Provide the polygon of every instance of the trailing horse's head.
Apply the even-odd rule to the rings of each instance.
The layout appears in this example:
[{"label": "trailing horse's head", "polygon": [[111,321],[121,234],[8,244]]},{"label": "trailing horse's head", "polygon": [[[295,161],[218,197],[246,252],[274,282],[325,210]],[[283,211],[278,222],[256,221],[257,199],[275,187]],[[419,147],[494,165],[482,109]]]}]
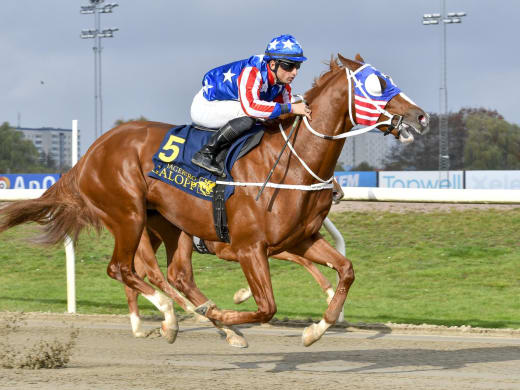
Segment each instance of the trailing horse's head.
[{"label": "trailing horse's head", "polygon": [[390,77],[366,63],[360,55],[356,54],[356,61],[349,60],[338,54],[338,58],[346,68],[349,81],[352,85],[349,94],[354,95],[351,102],[350,117],[353,124],[376,127],[387,134],[392,134],[402,142],[407,143],[412,142],[414,138],[411,129],[420,134],[424,134],[428,131],[429,116],[399,89]]}]

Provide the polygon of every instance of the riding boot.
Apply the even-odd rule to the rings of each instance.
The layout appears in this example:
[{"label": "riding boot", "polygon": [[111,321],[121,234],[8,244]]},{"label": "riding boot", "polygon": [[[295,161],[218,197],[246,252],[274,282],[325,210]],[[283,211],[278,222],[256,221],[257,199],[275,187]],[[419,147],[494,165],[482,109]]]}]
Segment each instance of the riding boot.
[{"label": "riding boot", "polygon": [[232,144],[232,142],[246,131],[252,128],[256,120],[248,116],[236,118],[230,121],[211,136],[207,143],[197,152],[196,152],[191,160],[193,164],[205,169],[217,176],[224,176],[224,169],[217,163],[216,158],[219,152],[226,147]]}]

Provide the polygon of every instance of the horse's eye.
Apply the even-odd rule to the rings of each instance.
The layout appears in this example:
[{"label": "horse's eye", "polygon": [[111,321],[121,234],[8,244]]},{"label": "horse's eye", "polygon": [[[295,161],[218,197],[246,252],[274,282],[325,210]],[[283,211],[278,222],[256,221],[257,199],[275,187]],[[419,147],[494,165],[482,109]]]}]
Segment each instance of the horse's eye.
[{"label": "horse's eye", "polygon": [[365,88],[368,93],[373,96],[381,96],[382,94],[382,86],[380,80],[378,76],[374,74],[371,74],[366,78],[365,83]]}]

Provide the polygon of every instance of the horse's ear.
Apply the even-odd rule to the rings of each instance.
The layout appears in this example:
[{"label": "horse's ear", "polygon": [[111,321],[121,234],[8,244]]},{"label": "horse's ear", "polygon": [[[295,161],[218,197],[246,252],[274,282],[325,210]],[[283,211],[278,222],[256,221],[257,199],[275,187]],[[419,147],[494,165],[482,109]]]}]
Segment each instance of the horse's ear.
[{"label": "horse's ear", "polygon": [[339,53],[338,54],[338,58],[342,64],[343,65],[351,70],[356,68],[358,65],[357,63],[351,60],[344,57]]},{"label": "horse's ear", "polygon": [[355,60],[362,63],[365,63],[365,61],[358,52],[355,57]]},{"label": "horse's ear", "polygon": [[339,53],[338,54],[338,58],[343,65],[347,67],[348,67],[350,62],[351,62],[350,60],[344,57]]}]

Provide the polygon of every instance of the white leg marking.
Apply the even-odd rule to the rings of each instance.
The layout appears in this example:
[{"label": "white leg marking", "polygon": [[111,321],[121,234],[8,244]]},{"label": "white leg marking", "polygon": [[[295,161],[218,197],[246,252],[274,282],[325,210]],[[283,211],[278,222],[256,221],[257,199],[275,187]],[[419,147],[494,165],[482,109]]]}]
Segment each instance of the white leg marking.
[{"label": "white leg marking", "polygon": [[164,323],[168,328],[173,329],[178,329],[177,319],[174,310],[173,304],[171,300],[165,295],[159,291],[155,291],[154,295],[142,295],[147,299],[153,304],[164,314],[165,319]]},{"label": "white leg marking", "polygon": [[326,290],[327,298],[327,304],[331,304],[330,303],[332,300],[335,293],[332,287],[331,287]]},{"label": "white leg marking", "polygon": [[142,327],[142,322],[139,316],[135,313],[130,313],[130,318],[133,336],[137,338],[142,338],[146,337],[146,335],[143,330]]}]

